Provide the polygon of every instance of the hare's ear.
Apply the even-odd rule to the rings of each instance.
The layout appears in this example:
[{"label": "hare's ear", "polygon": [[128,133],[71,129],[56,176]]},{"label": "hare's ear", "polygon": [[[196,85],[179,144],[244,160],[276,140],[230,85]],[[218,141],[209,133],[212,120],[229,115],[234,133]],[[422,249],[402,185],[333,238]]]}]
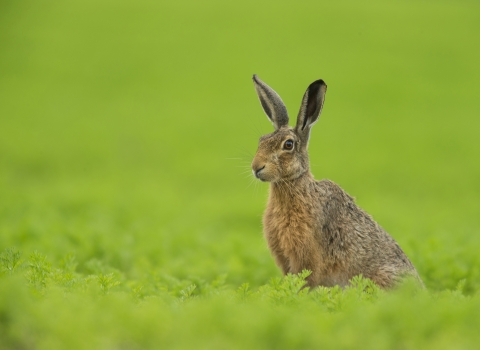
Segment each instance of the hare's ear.
[{"label": "hare's ear", "polygon": [[324,103],[327,86],[324,81],[320,79],[310,84],[305,93],[302,102],[297,120],[297,123],[295,129],[302,138],[308,142],[311,127],[318,121]]},{"label": "hare's ear", "polygon": [[262,106],[267,116],[274,126],[275,130],[277,130],[284,126],[288,125],[289,118],[288,117],[287,110],[282,100],[278,94],[271,88],[261,80],[259,79],[257,75],[253,75],[253,79],[256,91]]}]

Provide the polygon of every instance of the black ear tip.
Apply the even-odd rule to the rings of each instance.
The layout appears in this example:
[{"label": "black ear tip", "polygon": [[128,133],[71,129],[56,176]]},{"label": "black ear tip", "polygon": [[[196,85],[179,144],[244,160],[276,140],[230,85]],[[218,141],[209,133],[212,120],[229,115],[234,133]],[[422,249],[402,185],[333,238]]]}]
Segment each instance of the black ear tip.
[{"label": "black ear tip", "polygon": [[258,76],[255,74],[254,73],[252,78],[254,82],[258,82]]},{"label": "black ear tip", "polygon": [[311,93],[315,93],[314,94],[321,90],[323,88],[325,92],[327,88],[327,86],[323,79],[319,79],[310,84],[307,90]]},{"label": "black ear tip", "polygon": [[327,85],[323,79],[320,79],[315,81],[311,84],[309,85],[313,86],[324,86],[326,87]]}]

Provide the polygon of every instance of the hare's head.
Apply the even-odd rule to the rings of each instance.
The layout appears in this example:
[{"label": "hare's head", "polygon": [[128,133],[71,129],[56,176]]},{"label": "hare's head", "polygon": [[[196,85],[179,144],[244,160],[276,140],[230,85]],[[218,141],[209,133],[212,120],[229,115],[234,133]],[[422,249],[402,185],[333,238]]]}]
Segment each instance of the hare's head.
[{"label": "hare's head", "polygon": [[282,180],[291,180],[299,177],[309,170],[309,162],[307,148],[311,127],[318,121],[324,102],[327,86],[323,80],[318,80],[309,85],[304,95],[297,120],[297,125],[293,128],[288,126],[289,119],[285,105],[278,94],[255,75],[253,77],[254,85],[262,106],[267,116],[274,126],[275,131],[260,138],[258,149],[252,164],[253,174],[259,179],[263,181],[276,182]]}]

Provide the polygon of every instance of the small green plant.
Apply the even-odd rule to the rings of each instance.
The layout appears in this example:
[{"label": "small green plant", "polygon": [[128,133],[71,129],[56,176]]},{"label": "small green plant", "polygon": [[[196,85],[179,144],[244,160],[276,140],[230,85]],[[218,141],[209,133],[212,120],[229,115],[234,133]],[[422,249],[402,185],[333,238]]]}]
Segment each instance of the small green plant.
[{"label": "small green plant", "polygon": [[0,254],[0,270],[2,273],[13,274],[17,268],[17,267],[21,265],[22,262],[20,258],[21,258],[21,254],[17,249],[13,248],[6,248],[5,251]]},{"label": "small green plant", "polygon": [[265,298],[270,301],[276,304],[291,304],[297,302],[309,292],[309,288],[305,287],[306,283],[305,279],[312,273],[309,270],[305,270],[298,274],[289,274],[281,278],[277,277],[270,280],[270,283],[264,286],[260,287],[258,292],[261,298]]},{"label": "small green plant", "polygon": [[192,285],[186,286],[188,287],[180,291],[180,299],[181,301],[185,301],[194,297],[194,293],[197,288],[198,287],[194,284],[190,284]]},{"label": "small green plant", "polygon": [[108,273],[110,274],[101,274],[97,276],[96,275],[96,279],[99,284],[101,290],[104,294],[108,294],[112,288],[116,287],[120,285],[120,281],[118,281],[113,273]]},{"label": "small green plant", "polygon": [[27,264],[26,272],[25,274],[29,285],[39,291],[41,291],[46,287],[52,271],[51,264],[47,261],[47,257],[36,251],[29,257]]}]

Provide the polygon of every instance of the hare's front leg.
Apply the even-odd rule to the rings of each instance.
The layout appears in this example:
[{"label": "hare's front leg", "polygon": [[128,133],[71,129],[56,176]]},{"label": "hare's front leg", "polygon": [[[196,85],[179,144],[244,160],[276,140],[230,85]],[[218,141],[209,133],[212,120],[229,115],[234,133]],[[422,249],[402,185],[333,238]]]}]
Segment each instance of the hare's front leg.
[{"label": "hare's front leg", "polygon": [[287,275],[290,271],[290,265],[288,259],[280,252],[272,252],[273,255],[275,259],[276,265],[282,270],[283,274],[283,275]]},{"label": "hare's front leg", "polygon": [[291,268],[290,272],[294,274],[299,274],[304,270],[308,270],[312,273],[306,278],[307,284],[306,286],[313,287],[317,286],[319,284],[321,277],[320,275],[319,262],[317,258],[314,254],[308,254],[307,252],[303,252],[303,254],[296,256],[296,259],[291,259]]},{"label": "hare's front leg", "polygon": [[282,271],[285,276],[287,274],[292,271],[290,271],[290,263],[288,259],[284,254],[281,248],[280,247],[278,239],[273,235],[268,235],[267,233],[266,237],[267,241],[267,244],[273,257],[274,257],[276,264]]}]

